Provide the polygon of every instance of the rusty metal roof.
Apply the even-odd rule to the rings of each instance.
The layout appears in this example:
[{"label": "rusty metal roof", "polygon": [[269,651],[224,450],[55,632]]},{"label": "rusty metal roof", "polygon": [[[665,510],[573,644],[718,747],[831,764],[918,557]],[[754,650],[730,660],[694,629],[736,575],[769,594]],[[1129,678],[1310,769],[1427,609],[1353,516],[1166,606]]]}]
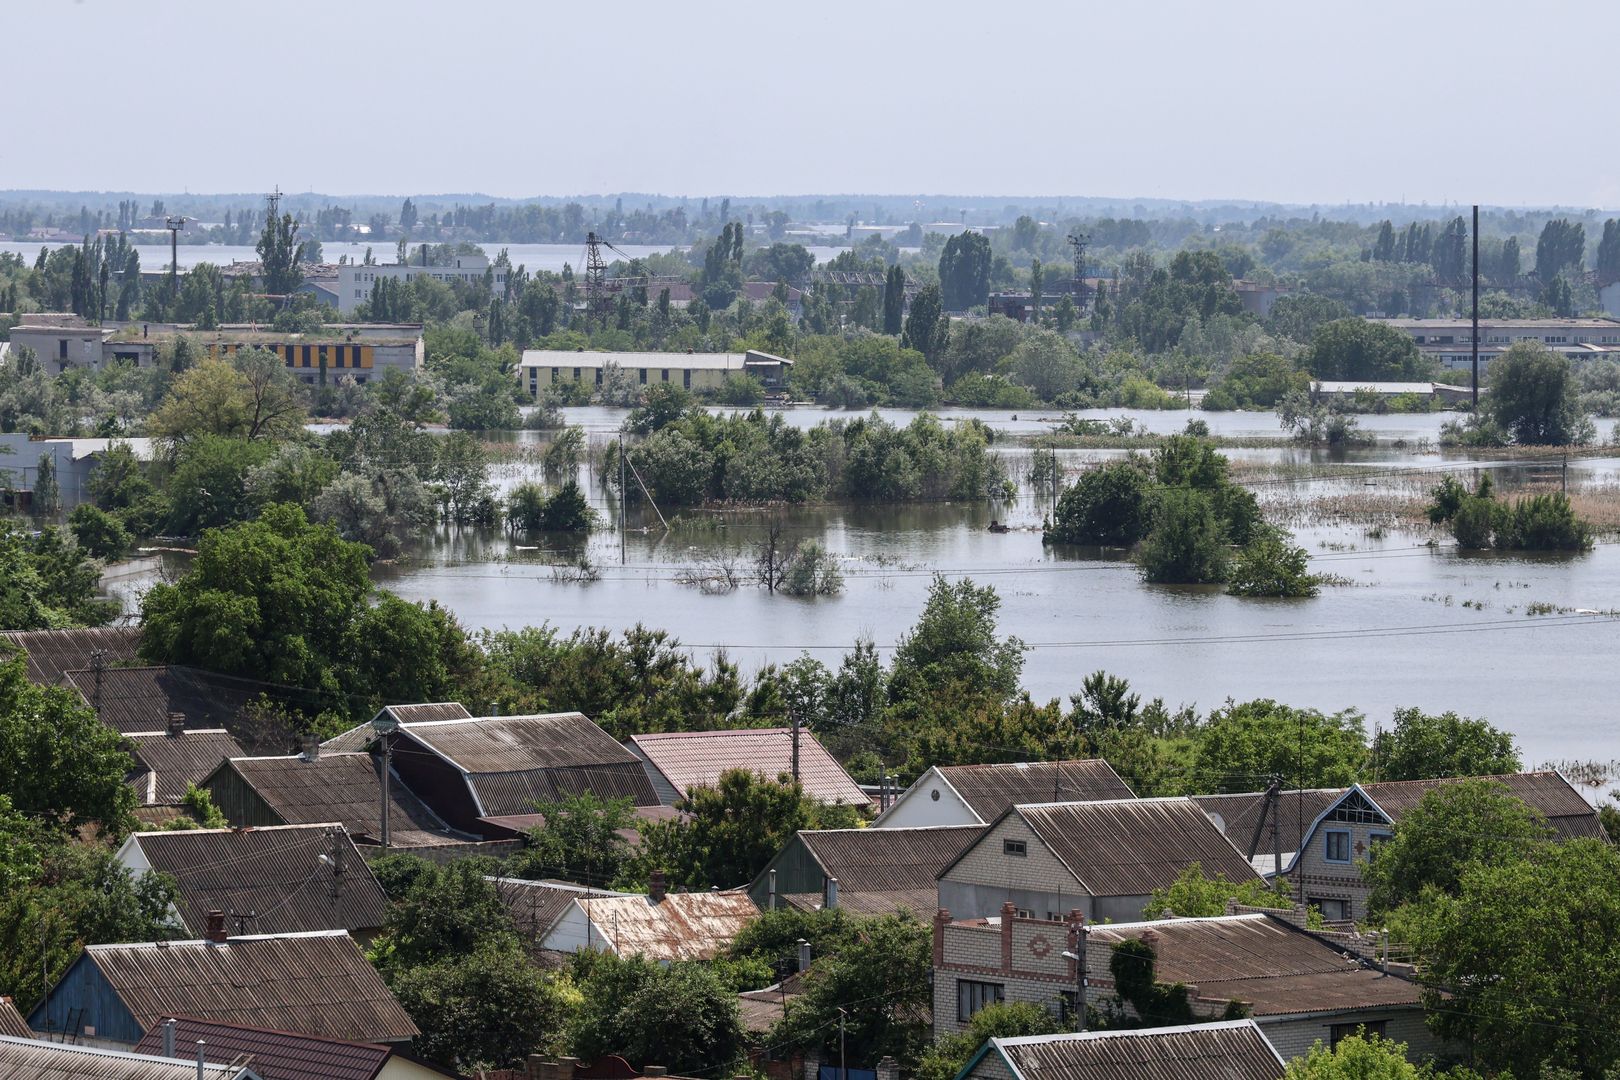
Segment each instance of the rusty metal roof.
[{"label": "rusty metal roof", "polygon": [[[67,1045],[24,1038],[0,1037],[0,1075],[10,1080],[198,1080],[196,1060],[172,1059],[85,1046]],[[247,1065],[217,1065],[207,1070],[207,1080],[273,1080],[269,1076],[262,1077]]]},{"label": "rusty metal roof", "polygon": [[1018,1080],[1147,1080],[1280,1080],[1286,1068],[1280,1056],[1252,1019],[1165,1028],[991,1039],[980,1053],[999,1053]]},{"label": "rusty metal roof", "polygon": [[384,925],[388,901],[363,858],[341,825],[324,824],[242,829],[207,829],[134,833],[119,854],[127,864],[135,857],[134,848],[149,867],[173,876],[179,887],[179,912],[190,932],[202,933],[208,910],[226,911],[227,915],[248,916],[246,930],[260,934],[324,930],[374,931]]},{"label": "rusty metal roof", "polygon": [[128,737],[129,748],[139,767],[131,780],[143,805],[175,805],[183,798],[189,784],[199,785],[226,759],[245,755],[244,748],[224,729],[187,730],[173,735],[164,733],[145,733]]},{"label": "rusty metal roof", "polygon": [[937,875],[985,832],[985,825],[880,829],[866,828],[827,830],[801,830],[797,835],[826,875],[839,880],[840,905],[845,905],[853,894],[870,892],[935,891]]},{"label": "rusty metal roof", "polygon": [[341,930],[302,934],[233,937],[225,944],[195,941],[87,946],[80,962],[94,965],[142,1029],[175,1015],[367,1042],[392,1042],[411,1038],[420,1033],[351,937]]},{"label": "rusty metal roof", "polygon": [[[1505,785],[1511,793],[1547,817],[1548,821],[1562,837],[1605,837],[1595,810],[1560,772],[1546,770],[1472,778],[1492,781]],[[1363,791],[1396,822],[1428,792],[1459,782],[1460,778],[1437,779],[1373,783],[1361,785]]]},{"label": "rusty metal roof", "polygon": [[576,899],[588,897],[631,896],[639,894],[620,893],[562,881],[537,881],[524,879],[495,877],[489,879],[520,933],[536,941],[544,939]]},{"label": "rusty metal roof", "polygon": [[23,650],[30,681],[43,685],[61,685],[67,671],[91,668],[95,651],[101,650],[107,665],[136,661],[141,634],[136,627],[105,627],[98,628],[60,630],[14,631],[0,633],[0,637]]},{"label": "rusty metal roof", "polygon": [[8,996],[0,996],[0,1036],[7,1036],[23,1038],[31,1038],[34,1034],[25,1019],[16,1007],[13,999]]},{"label": "rusty metal roof", "polygon": [[940,767],[936,770],[978,816],[982,822],[989,823],[1014,805],[1063,801],[1131,799],[1135,794],[1106,761],[1099,759],[1079,759],[1070,761],[949,766]]},{"label": "rusty metal roof", "polygon": [[759,916],[759,910],[745,892],[667,893],[660,902],[643,895],[617,896],[575,899],[591,920],[596,934],[618,954],[625,956],[640,954],[652,960],[710,960],[720,953],[744,927]]},{"label": "rusty metal roof", "polygon": [[1014,808],[1092,896],[1144,896],[1169,886],[1191,863],[1198,862],[1207,877],[1222,873],[1235,882],[1258,879],[1252,866],[1195,802],[1184,797],[1022,805]]},{"label": "rusty metal roof", "polygon": [[[372,1080],[384,1068],[392,1054],[390,1047],[185,1017],[175,1017],[174,1041],[177,1051],[194,1053],[197,1040],[205,1041],[204,1057],[209,1063],[221,1064],[244,1059],[265,1080]],[[158,1055],[162,1053],[164,1025],[161,1021],[148,1029],[133,1051],[139,1054]]]},{"label": "rusty metal roof", "polygon": [[170,713],[183,713],[188,728],[209,729],[234,727],[239,710],[255,696],[248,683],[202,670],[178,666],[105,668],[99,675],[92,670],[82,669],[65,671],[66,680],[90,703],[96,706],[101,722],[124,734],[165,731]]},{"label": "rusty metal roof", "polygon": [[[676,732],[634,735],[628,742],[682,795],[697,786],[715,787],[722,772],[736,768],[747,768],[769,781],[792,773],[792,731],[789,727],[757,729],[731,729],[697,732]],[[868,806],[871,800],[810,732],[801,730],[799,737],[800,781],[806,795],[822,803]]]},{"label": "rusty metal roof", "polygon": [[[322,754],[312,761],[299,756],[234,758],[220,766],[235,771],[285,824],[341,823],[354,838],[366,843],[381,842],[381,804],[380,762],[368,754]],[[438,846],[473,842],[479,838],[452,830],[395,776],[390,783],[390,844],[401,847]]]},{"label": "rusty metal roof", "polygon": [[1121,941],[1150,936],[1158,957],[1156,979],[1163,983],[1187,983],[1204,1000],[1245,1002],[1255,1017],[1352,1010],[1370,1007],[1419,1007],[1421,987],[1400,975],[1379,972],[1356,956],[1347,960],[1343,949],[1284,921],[1262,913],[1092,926],[1089,936],[1090,944],[1108,947]]}]

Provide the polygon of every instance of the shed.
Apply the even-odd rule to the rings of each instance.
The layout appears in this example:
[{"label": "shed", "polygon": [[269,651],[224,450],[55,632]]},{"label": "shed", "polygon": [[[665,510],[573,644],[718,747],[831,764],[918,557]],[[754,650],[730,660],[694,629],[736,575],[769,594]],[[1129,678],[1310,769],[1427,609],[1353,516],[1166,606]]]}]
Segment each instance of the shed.
[{"label": "shed", "polygon": [[1131,799],[1135,794],[1106,761],[1099,759],[1078,759],[1065,761],[936,766],[925,771],[873,824],[885,828],[936,825],[986,825],[1015,805],[1057,801]]},{"label": "shed", "polygon": [[622,956],[640,955],[655,961],[710,960],[727,948],[736,934],[758,917],[759,911],[743,891],[720,892],[666,893],[656,875],[648,895],[575,896],[543,940],[543,947],[563,953],[595,948]]},{"label": "shed", "polygon": [[[820,908],[830,901],[856,914],[879,914],[905,909],[924,917],[937,908],[937,875],[985,831],[982,825],[911,828],[800,830],[749,886],[749,895],[762,909],[771,907],[773,880],[777,903],[806,908]],[[830,878],[838,881],[835,897],[829,890]]]}]

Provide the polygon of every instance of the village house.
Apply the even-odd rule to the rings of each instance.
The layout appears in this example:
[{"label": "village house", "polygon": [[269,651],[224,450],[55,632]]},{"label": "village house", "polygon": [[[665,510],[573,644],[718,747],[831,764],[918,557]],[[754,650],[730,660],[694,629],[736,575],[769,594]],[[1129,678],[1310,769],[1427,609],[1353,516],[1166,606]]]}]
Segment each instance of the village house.
[{"label": "village house", "polygon": [[872,825],[883,828],[990,824],[1013,805],[1049,802],[1130,799],[1135,794],[1103,759],[1085,759],[1051,762],[938,766],[929,768],[876,818]]},{"label": "village house", "polygon": [[[1274,801],[1278,823],[1276,846],[1281,849],[1282,876],[1332,923],[1364,920],[1370,888],[1362,881],[1361,869],[1376,845],[1392,837],[1403,815],[1431,791],[1459,782],[1459,778],[1357,784],[1348,788],[1282,792]],[[1559,838],[1606,837],[1594,808],[1560,772],[1546,770],[1478,778],[1497,782],[1543,816]],[[1260,873],[1272,877],[1273,843],[1270,821],[1260,822],[1268,801],[1264,793],[1199,797],[1194,800],[1246,854],[1258,827],[1261,838],[1251,862]]]},{"label": "village house", "polygon": [[[200,1080],[278,1080],[239,1062],[221,1062],[209,1066],[205,1073],[194,1057],[156,1056],[82,1045],[68,1045],[31,1039],[0,1036],[0,1076],[33,1080]],[[176,1055],[194,1047],[176,1046]]]},{"label": "village house", "polygon": [[2,632],[0,638],[24,655],[29,680],[37,685],[58,686],[66,684],[69,672],[91,669],[98,659],[105,667],[136,662],[141,633],[137,627],[117,626],[113,627]]},{"label": "village house", "polygon": [[988,1040],[958,1075],[956,1080],[1158,1080],[1281,1080],[1285,1070],[1284,1062],[1252,1019],[1167,1028],[1087,1032]]},{"label": "village house", "polygon": [[28,1016],[33,1031],[81,1042],[125,1048],[135,1045],[155,1023],[176,1015],[364,1042],[394,1043],[407,1041],[420,1033],[356,943],[344,930],[294,934],[229,936],[222,912],[213,912],[202,940],[89,945]]},{"label": "village house", "polygon": [[117,860],[136,874],[152,869],[172,877],[179,887],[175,914],[188,932],[200,937],[206,930],[209,911],[222,911],[235,933],[271,934],[344,929],[363,941],[382,928],[387,916],[387,899],[343,825],[327,823],[242,829],[203,829],[136,832],[127,838],[117,853]]},{"label": "village house", "polygon": [[924,918],[937,908],[937,874],[985,831],[982,825],[906,828],[865,828],[799,831],[748,887],[748,894],[762,910],[784,905],[804,910],[839,907],[861,916],[908,910]]},{"label": "village house", "polygon": [[[794,733],[792,727],[656,733],[632,735],[625,746],[645,763],[647,775],[662,804],[673,806],[696,786],[716,787],[721,773],[736,768],[748,769],[769,782],[794,773]],[[864,809],[871,806],[870,798],[810,732],[802,730],[797,735],[798,778],[806,796],[820,803],[852,805]]]},{"label": "village house", "polygon": [[653,872],[648,894],[573,894],[541,941],[541,947],[554,952],[569,953],[590,949],[663,962],[711,960],[725,950],[740,931],[759,917],[759,910],[745,893],[739,891],[667,892],[662,873]]},{"label": "village house", "polygon": [[188,1053],[192,1055],[192,1078],[196,1077],[195,1052],[200,1041],[205,1061],[210,1065],[208,1080],[214,1080],[216,1067],[246,1060],[266,1080],[437,1080],[458,1075],[414,1058],[401,1046],[349,1041],[182,1016],[164,1019],[147,1031],[135,1048],[133,1053],[166,1057]]},{"label": "village house", "polygon": [[996,914],[1010,901],[1020,915],[1060,921],[1075,909],[1092,921],[1138,919],[1153,892],[1167,888],[1194,862],[1210,877],[1222,872],[1235,883],[1260,880],[1248,861],[1193,801],[1179,797],[1017,805],[1006,811],[938,875],[938,906],[971,918]]}]

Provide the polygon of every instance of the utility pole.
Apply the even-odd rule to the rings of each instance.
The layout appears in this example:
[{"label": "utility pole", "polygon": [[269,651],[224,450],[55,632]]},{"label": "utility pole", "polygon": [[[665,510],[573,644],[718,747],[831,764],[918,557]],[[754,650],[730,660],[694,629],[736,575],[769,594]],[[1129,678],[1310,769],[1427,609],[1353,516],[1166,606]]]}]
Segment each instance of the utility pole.
[{"label": "utility pole", "polygon": [[619,467],[620,511],[619,515],[620,523],[620,544],[621,566],[625,565],[626,561],[625,541],[626,519],[626,484],[625,469],[626,465],[623,434],[619,438],[619,446],[618,461]]},{"label": "utility pole", "polygon": [[391,737],[398,727],[398,723],[390,711],[383,709],[372,721],[373,730],[379,735],[382,745],[381,798],[380,819],[381,843],[385,854],[390,842],[390,783],[391,761]]},{"label": "utility pole", "polygon": [[845,1051],[845,1022],[847,1014],[844,1008],[839,1007],[839,1040],[840,1074],[841,1080],[848,1080],[848,1074]]},{"label": "utility pole", "polygon": [[1472,378],[1472,406],[1477,419],[1479,406],[1479,205],[1474,203],[1473,210],[1472,254],[1472,315],[1471,356]]},{"label": "utility pole", "polygon": [[1063,951],[1063,956],[1074,961],[1076,966],[1076,1031],[1083,1034],[1087,1029],[1087,1001],[1089,985],[1087,958],[1089,927],[1081,913],[1077,911],[1071,913],[1071,918],[1079,918],[1076,936],[1075,952]]},{"label": "utility pole", "polygon": [[175,299],[178,295],[177,235],[184,226],[187,219],[183,216],[168,216],[166,220],[166,227],[171,233],[171,297]]},{"label": "utility pole", "polygon": [[794,782],[798,783],[800,779],[800,737],[801,721],[796,712],[792,720],[792,739],[791,758],[792,764],[791,771]]},{"label": "utility pole", "polygon": [[1073,233],[1065,238],[1074,251],[1074,283],[1075,301],[1078,309],[1083,313],[1088,293],[1084,283],[1084,257],[1091,238],[1088,233]]}]

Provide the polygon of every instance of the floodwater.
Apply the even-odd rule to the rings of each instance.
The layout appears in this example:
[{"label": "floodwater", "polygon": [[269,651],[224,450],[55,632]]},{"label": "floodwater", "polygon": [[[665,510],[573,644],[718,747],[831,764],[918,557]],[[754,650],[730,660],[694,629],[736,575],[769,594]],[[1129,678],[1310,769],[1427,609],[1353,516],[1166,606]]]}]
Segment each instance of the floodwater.
[{"label": "floodwater", "polygon": [[[530,272],[542,271],[561,272],[565,263],[580,271],[585,261],[585,246],[581,244],[506,244],[487,242],[479,244],[492,260],[504,248],[514,266],[523,266]],[[253,245],[181,244],[176,252],[179,269],[188,270],[202,261],[223,266],[235,261],[256,261],[258,257]],[[344,255],[351,262],[363,261],[368,247],[379,262],[394,262],[396,249],[394,240],[379,243],[351,242],[323,242],[322,260],[334,264]],[[170,265],[170,246],[163,244],[135,244],[143,270],[159,269]],[[42,247],[57,248],[63,244],[35,241],[0,241],[0,252],[20,253],[32,264]],[[683,250],[671,245],[626,245],[618,245],[618,251],[628,258],[641,258],[673,250]],[[830,246],[811,246],[806,249],[821,263],[829,261],[846,248]],[[609,262],[619,257],[613,250],[603,252]]]},{"label": "floodwater", "polygon": [[[607,525],[582,550],[602,575],[590,585],[561,581],[550,565],[582,552],[537,550],[497,532],[440,531],[411,564],[377,568],[377,581],[410,600],[438,600],[472,629],[538,625],[623,629],[639,623],[668,630],[700,657],[723,649],[747,671],[809,653],[833,667],[858,637],[868,637],[887,653],[917,620],[934,573],[995,586],[1001,598],[1000,629],[1029,643],[1023,682],[1035,699],[1067,698],[1094,669],[1126,676],[1141,695],[1209,710],[1226,700],[1262,697],[1331,711],[1353,706],[1387,727],[1394,709],[1405,705],[1485,717],[1516,735],[1528,764],[1571,758],[1620,759],[1612,727],[1620,621],[1601,613],[1620,607],[1620,542],[1600,543],[1591,553],[1569,556],[1460,555],[1447,538],[1427,531],[1288,517],[1316,496],[1412,497],[1447,470],[1492,469],[1505,491],[1529,481],[1557,483],[1559,464],[1530,465],[1416,450],[1415,441],[1436,437],[1442,415],[1364,417],[1381,442],[1376,448],[1331,453],[1282,445],[1225,451],[1312,555],[1312,569],[1344,581],[1306,600],[1242,600],[1215,589],[1150,586],[1119,552],[1045,547],[1039,529],[1051,503],[1023,488],[1016,500],[791,509],[779,512],[790,535],[819,541],[843,561],[845,588],[837,597],[795,600],[749,586],[714,596],[674,580],[680,568],[728,562],[745,573],[768,512],[681,512],[667,534],[652,513],[632,510],[621,542],[616,507],[586,465],[580,474]],[[1620,498],[1620,460],[1593,455],[1570,460],[1568,487],[1601,498]],[[1272,414],[1198,413],[1220,435],[1276,435]],[[567,411],[597,446],[613,437],[624,411],[589,407]],[[1041,432],[1038,414],[977,414],[998,427]],[[1058,455],[1067,474],[1121,451],[1065,450]],[[502,489],[534,474],[534,466],[502,462],[491,478]],[[1190,414],[1132,413],[1155,431],[1179,430]],[[1028,472],[1029,449],[999,445],[1015,478]],[[789,409],[788,421],[807,426],[830,415],[816,409]],[[1301,477],[1303,465],[1331,465],[1329,479]],[[991,520],[1007,523],[1011,532],[990,533]],[[901,424],[915,414],[883,410]]]}]

